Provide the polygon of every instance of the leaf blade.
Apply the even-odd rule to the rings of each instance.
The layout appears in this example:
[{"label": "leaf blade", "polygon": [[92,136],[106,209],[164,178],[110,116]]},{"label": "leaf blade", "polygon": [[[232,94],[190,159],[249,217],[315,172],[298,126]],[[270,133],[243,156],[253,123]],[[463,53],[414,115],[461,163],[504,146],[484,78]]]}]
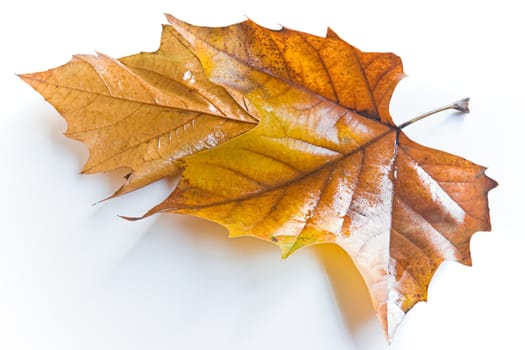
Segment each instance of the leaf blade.
[{"label": "leaf blade", "polygon": [[[383,84],[382,76],[394,72],[395,78],[380,89],[385,96],[377,95],[381,108],[375,103],[372,112],[355,103],[349,108],[334,94],[338,90],[333,81],[320,87],[329,87],[333,93],[312,89],[303,79],[311,75],[294,76],[295,69],[287,63],[282,52],[276,49],[273,56],[245,38],[260,37],[251,33],[253,25],[250,21],[219,29],[195,27],[169,17],[170,22],[185,38],[203,64],[206,72],[212,81],[243,93],[259,111],[261,122],[255,129],[232,141],[209,152],[217,162],[227,161],[234,150],[227,147],[248,138],[252,138],[267,127],[267,139],[280,138],[296,133],[298,139],[309,144],[303,148],[312,158],[301,156],[293,146],[281,145],[291,157],[276,157],[296,170],[300,164],[313,162],[299,174],[279,176],[280,170],[263,175],[251,174],[250,179],[270,179],[270,183],[260,183],[248,190],[246,195],[222,192],[217,202],[201,206],[213,188],[200,192],[193,186],[197,171],[192,170],[201,154],[187,159],[182,185],[163,203],[152,211],[161,210],[189,213],[211,219],[226,226],[234,237],[245,233],[280,245],[284,258],[305,245],[333,242],[343,247],[356,263],[368,286],[376,312],[389,340],[406,313],[416,302],[426,300],[427,287],[433,274],[444,258],[470,264],[469,240],[478,230],[490,230],[487,192],[497,184],[483,173],[484,168],[456,156],[420,146],[411,141],[392,123],[387,108],[394,86],[402,75],[398,65],[388,66],[388,55],[364,54],[370,65],[379,62],[381,67],[376,76],[356,75],[368,83]],[[328,190],[334,169],[341,170],[342,162],[356,159],[360,153],[362,162],[359,173],[348,172],[337,180],[351,182],[353,186],[346,186],[346,195]],[[296,50],[302,49],[290,38],[304,35],[285,28],[277,32],[257,28],[270,37],[279,36]],[[341,127],[330,118],[334,111],[351,114],[357,121]],[[445,179],[463,178],[475,185],[455,186],[441,183]],[[423,217],[414,208],[425,214],[425,220],[413,221],[414,226],[409,230],[403,223],[406,216],[414,218]],[[296,59],[304,66],[308,66],[312,57],[307,54],[299,54]],[[277,54],[276,68],[263,65],[266,55],[272,58]],[[413,235],[419,232],[426,237],[420,244],[429,251],[422,250]],[[408,208],[400,197],[420,198]],[[317,146],[333,152],[323,160]],[[361,95],[362,106],[369,106],[372,98]],[[330,212],[319,208],[333,208],[339,199],[340,210]],[[323,47],[323,38],[312,37],[318,47]],[[238,183],[234,181],[224,187],[239,190]],[[465,219],[469,209],[478,220]],[[262,208],[263,219],[256,217],[256,208]],[[470,201],[471,197],[476,198],[469,208],[461,206]],[[271,150],[269,158],[279,155],[279,150]],[[214,214],[212,208],[221,207],[221,215]],[[407,258],[406,249],[413,252],[412,260]],[[432,164],[433,157],[444,163]],[[292,193],[293,201],[287,197],[287,190]],[[454,164],[457,169],[450,174],[450,167]],[[291,126],[295,123],[300,126],[295,131]],[[416,158],[411,160],[408,154],[413,154]],[[328,39],[336,35],[329,32]]]},{"label": "leaf blade", "polygon": [[[330,28],[324,38],[284,28],[277,31],[264,28],[249,20],[228,27],[218,28],[196,27],[167,14],[168,21],[188,42],[194,51],[203,50],[203,46],[209,46],[224,53],[250,67],[282,79],[290,84],[295,84],[368,117],[390,125],[394,125],[389,112],[389,103],[395,86],[405,76],[400,58],[392,53],[370,53],[362,52],[339,38]],[[234,76],[219,78],[208,74],[211,80],[221,84],[236,80]],[[200,56],[201,61],[206,70],[207,61]]]},{"label": "leaf blade", "polygon": [[[249,130],[257,123],[257,118],[247,113],[226,91],[207,80],[198,61],[177,37],[172,27],[164,26],[161,48],[156,52],[135,55],[116,60],[104,55],[76,55],[69,63],[49,71],[19,76],[39,92],[63,115],[67,122],[66,136],[79,140],[89,146],[90,156],[83,168],[84,173],[104,172],[120,168],[130,169],[125,182],[111,197],[132,191],[164,177],[177,175],[181,172],[175,160],[215,146]],[[182,68],[182,73],[177,76],[172,71]],[[179,65],[173,65],[173,61],[177,61]]]}]

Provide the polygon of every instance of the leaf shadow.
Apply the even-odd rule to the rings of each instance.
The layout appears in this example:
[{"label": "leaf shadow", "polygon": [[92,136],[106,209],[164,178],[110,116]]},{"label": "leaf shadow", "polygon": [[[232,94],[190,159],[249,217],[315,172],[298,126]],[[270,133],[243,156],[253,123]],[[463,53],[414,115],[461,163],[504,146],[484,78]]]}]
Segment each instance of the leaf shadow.
[{"label": "leaf shadow", "polygon": [[[273,255],[276,259],[280,258],[279,251],[270,243],[248,237],[229,238],[227,230],[221,225],[199,218],[188,215],[172,215],[164,214],[155,218],[152,224],[145,227],[145,234],[135,242],[126,255],[121,258],[119,265],[126,264],[126,259],[136,254],[140,255],[145,254],[141,260],[149,258],[152,254],[159,254],[169,261],[168,256],[173,253],[180,241],[184,240],[184,249],[195,251],[212,248],[230,259],[242,264],[255,256],[259,258],[265,255]],[[346,327],[353,338],[374,318],[374,314],[366,287],[354,264],[344,251],[335,245],[325,244],[312,247],[311,248],[329,278]],[[64,153],[79,171],[87,160],[89,155],[87,147],[83,144],[64,135],[66,123],[56,111],[47,109],[41,109],[38,114],[42,122],[44,132],[52,144],[54,148]],[[106,183],[109,188],[117,189],[122,183],[126,170],[117,170],[106,173],[93,175],[103,177],[102,181]],[[171,185],[177,182],[171,179]]]},{"label": "leaf shadow", "polygon": [[45,127],[43,128],[53,145],[59,147],[70,155],[76,160],[79,170],[87,160],[88,156],[88,148],[80,142],[69,138],[65,135],[66,129],[66,121],[57,112],[46,109],[46,113],[41,109],[38,114],[39,118],[46,119]]},{"label": "leaf shadow", "polygon": [[278,252],[273,245],[247,237],[229,238],[226,228],[220,225],[194,216],[164,213],[157,215],[146,220],[154,220],[153,224],[148,226],[145,233],[141,239],[135,243],[128,255],[139,254],[160,254],[166,257],[181,249],[188,251],[196,252],[196,259],[203,255],[210,254],[225,256],[230,260],[242,262],[251,257],[270,254],[278,256]]},{"label": "leaf shadow", "polygon": [[[233,260],[237,260],[241,264],[248,259],[265,255],[274,255],[277,259],[281,256],[273,244],[247,237],[229,238],[227,231],[224,227],[212,222],[188,215],[170,215],[164,214],[157,217],[153,223],[145,228],[144,236],[138,239],[115,267],[122,266],[135,258],[142,262],[156,256],[164,260],[177,249],[186,249],[192,251],[202,250],[203,246],[210,247]],[[311,247],[315,255],[330,280],[343,320],[350,335],[355,341],[359,343],[359,335],[375,318],[367,288],[353,262],[341,248],[331,244],[325,244]],[[89,152],[85,145],[64,135],[66,123],[56,111],[39,109],[38,116],[42,118],[43,128],[54,148],[66,154],[68,158],[79,171],[88,158]],[[122,183],[126,170],[118,170],[92,176],[102,176],[110,188],[117,189]],[[184,240],[184,248],[175,248],[181,240]]]},{"label": "leaf shadow", "polygon": [[[253,268],[261,261],[280,259],[280,252],[273,244],[248,237],[229,238],[227,231],[223,226],[200,218],[187,215],[162,214],[158,216],[152,224],[146,228],[146,232],[120,261],[120,266],[134,266],[132,275],[136,278],[137,271],[141,270],[140,264],[151,264],[147,277],[152,285],[162,284],[164,289],[181,288],[174,272],[180,264],[181,255],[193,252],[185,258],[188,265],[213,263],[225,266],[232,264],[239,266],[238,272],[227,272],[238,276],[234,278],[246,278],[245,267],[249,266]],[[311,247],[313,254],[330,280],[341,317],[343,327],[357,348],[383,348],[383,335],[373,310],[367,288],[354,264],[344,251],[335,245],[326,244]],[[259,279],[271,275],[271,268],[264,272],[251,270]],[[208,270],[218,268],[222,271],[219,266],[204,268]],[[372,346],[379,341],[380,347]],[[372,334],[370,327],[372,323]]]},{"label": "leaf shadow", "polygon": [[322,244],[312,247],[318,260],[323,267],[326,273],[329,278],[344,321],[347,329],[351,334],[353,338],[357,341],[362,337],[360,333],[368,333],[368,329],[372,323],[375,329],[379,329],[379,322],[375,316],[367,287],[357,268],[349,256],[341,248],[334,244]]},{"label": "leaf shadow", "polygon": [[248,237],[240,237],[230,238],[226,228],[216,223],[200,218],[188,215],[167,214],[169,215],[162,215],[159,219],[159,224],[163,226],[163,231],[170,231],[173,235],[173,228],[176,227],[180,234],[186,235],[186,241],[197,249],[203,245],[212,246],[214,250],[222,251],[221,255],[226,255],[241,262],[245,259],[254,256],[265,254],[270,254],[279,256],[278,252],[272,244],[259,240]]},{"label": "leaf shadow", "polygon": [[453,111],[449,113],[449,115],[445,118],[442,119],[440,123],[442,125],[450,125],[454,127],[458,127],[465,123],[466,118],[468,118],[468,114],[464,112],[457,111]]}]

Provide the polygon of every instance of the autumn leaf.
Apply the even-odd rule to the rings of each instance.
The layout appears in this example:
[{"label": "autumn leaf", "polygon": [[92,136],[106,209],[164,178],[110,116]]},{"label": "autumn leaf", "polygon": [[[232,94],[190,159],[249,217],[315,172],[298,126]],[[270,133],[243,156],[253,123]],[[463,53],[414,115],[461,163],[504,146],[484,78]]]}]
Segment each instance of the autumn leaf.
[{"label": "autumn leaf", "polygon": [[[246,69],[254,69],[265,71],[268,75],[281,77],[293,85],[298,85],[330,100],[336,102],[370,118],[380,120],[385,124],[394,125],[389,113],[389,102],[397,81],[404,77],[401,61],[399,57],[390,53],[367,53],[359,50],[340,39],[332,30],[328,29],[327,37],[323,38],[284,28],[279,31],[268,30],[248,20],[233,26],[222,28],[191,27],[191,31],[197,37],[206,39],[201,42],[197,38],[185,37],[197,52],[203,48],[204,42],[230,54],[222,58],[227,66],[232,56],[246,64]],[[216,80],[222,79],[229,82],[222,85],[239,90],[244,77],[231,75],[225,71]],[[168,15],[168,20],[179,30],[187,25]],[[198,56],[206,69],[209,58]]]},{"label": "autumn leaf", "polygon": [[[363,53],[345,43],[330,31],[322,38],[286,29],[271,31],[248,21],[225,28],[195,27],[169,16],[170,23],[184,36],[200,60],[211,81],[244,94],[257,109],[261,119],[257,127],[214,149],[185,158],[179,163],[184,168],[180,185],[165,201],[150,211],[148,215],[161,211],[197,215],[228,227],[230,236],[252,236],[277,244],[285,257],[305,246],[323,243],[334,243],[342,247],[353,259],[368,285],[374,306],[389,339],[407,311],[419,301],[426,300],[430,279],[442,261],[451,260],[471,265],[469,241],[475,231],[490,230],[487,192],[497,184],[483,173],[485,168],[459,157],[422,146],[410,140],[401,130],[410,123],[396,127],[387,111],[393,89],[403,74],[399,58],[391,54]],[[463,101],[453,107],[461,110],[466,108]]]},{"label": "autumn leaf", "polygon": [[153,53],[143,53],[116,60],[104,55],[77,55],[66,65],[45,72],[21,75],[21,78],[43,95],[67,120],[67,136],[85,143],[89,148],[90,156],[82,171],[84,173],[97,173],[125,167],[130,170],[123,185],[114,195],[120,195],[139,188],[166,176],[177,175],[180,171],[175,161],[183,157],[217,145],[252,128],[257,122],[257,118],[246,112],[226,90],[212,83],[207,79],[197,58],[187,49],[174,29],[164,25],[160,49]]},{"label": "autumn leaf", "polygon": [[[419,301],[426,300],[429,282],[441,262],[449,260],[471,265],[469,243],[474,232],[490,229],[487,192],[497,184],[484,174],[485,168],[460,157],[420,145],[408,138],[401,130],[433,112],[397,126],[388,112],[394,87],[404,75],[400,58],[394,54],[363,52],[345,42],[329,29],[325,38],[283,28],[275,32],[248,21],[222,28],[197,27],[168,16],[171,26],[164,27],[161,46],[155,53],[144,53],[115,60],[105,56],[76,56],[66,65],[49,71],[21,76],[55,106],[68,122],[67,135],[87,144],[91,153],[83,172],[100,172],[122,167],[131,169],[127,181],[114,195],[126,193],[166,176],[182,173],[180,182],[171,195],[144,216],[165,212],[189,214],[212,220],[228,228],[230,236],[252,236],[278,245],[284,258],[301,248],[315,244],[330,243],[338,245],[351,256],[368,286],[374,307],[389,340],[407,311]],[[468,101],[461,100],[441,109],[468,110]]]}]

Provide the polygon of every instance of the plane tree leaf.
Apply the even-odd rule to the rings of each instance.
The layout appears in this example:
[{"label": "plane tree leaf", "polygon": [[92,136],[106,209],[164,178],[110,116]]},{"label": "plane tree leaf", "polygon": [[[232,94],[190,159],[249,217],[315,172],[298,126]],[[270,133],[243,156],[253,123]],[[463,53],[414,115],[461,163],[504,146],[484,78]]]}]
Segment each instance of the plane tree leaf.
[{"label": "plane tree leaf", "polygon": [[[220,223],[228,228],[231,236],[252,236],[278,244],[285,258],[298,249],[312,244],[333,243],[342,247],[353,259],[367,283],[375,309],[389,339],[408,310],[417,302],[426,299],[430,279],[443,259],[471,264],[469,245],[471,236],[477,231],[490,229],[487,193],[496,183],[484,174],[485,168],[459,157],[420,145],[409,139],[401,129],[409,124],[394,126],[387,109],[393,89],[403,75],[398,58],[391,54],[360,53],[329,31],[325,39],[287,29],[271,31],[248,21],[225,28],[194,27],[170,16],[170,22],[189,42],[212,82],[242,92],[257,109],[261,120],[255,128],[214,149],[184,158],[180,163],[184,169],[180,185],[168,198],[149,213],[164,211],[197,215]],[[348,52],[357,52],[357,57],[367,57],[367,64],[353,63]]]},{"label": "plane tree leaf", "polygon": [[252,128],[257,122],[257,118],[249,113],[230,96],[226,90],[210,82],[204,74],[198,60],[184,45],[172,27],[164,26],[160,50],[153,53],[142,53],[117,60],[102,54],[94,55],[75,55],[70,62],[60,67],[43,72],[21,75],[21,78],[43,95],[62,115],[67,121],[67,136],[85,143],[89,148],[90,156],[83,168],[83,173],[98,173],[120,168],[130,169],[125,182],[114,195],[124,194],[167,176],[177,175],[180,171],[175,161],[183,157],[217,145]]},{"label": "plane tree leaf", "polygon": [[[470,240],[474,232],[490,230],[488,193],[497,183],[485,175],[485,168],[458,156],[423,146],[409,139],[402,130],[430,113],[396,126],[389,112],[390,99],[397,84],[404,76],[401,60],[395,54],[362,52],[344,41],[329,29],[324,38],[289,29],[269,30],[249,20],[223,28],[197,27],[168,16],[171,26],[165,26],[159,50],[116,59],[103,55],[77,55],[66,65],[44,72],[20,76],[44,96],[68,121],[67,135],[88,144],[90,155],[83,171],[87,173],[127,168],[130,172],[125,183],[114,195],[126,193],[166,176],[182,173],[178,186],[164,201],[150,210],[145,216],[161,212],[189,214],[212,220],[228,228],[230,236],[251,236],[273,243],[281,249],[284,259],[305,246],[328,243],[339,245],[352,258],[367,284],[374,308],[389,340],[405,315],[417,302],[426,300],[428,286],[435,271],[445,259],[471,265]],[[451,109],[468,112],[468,100],[461,100],[438,110]]]}]

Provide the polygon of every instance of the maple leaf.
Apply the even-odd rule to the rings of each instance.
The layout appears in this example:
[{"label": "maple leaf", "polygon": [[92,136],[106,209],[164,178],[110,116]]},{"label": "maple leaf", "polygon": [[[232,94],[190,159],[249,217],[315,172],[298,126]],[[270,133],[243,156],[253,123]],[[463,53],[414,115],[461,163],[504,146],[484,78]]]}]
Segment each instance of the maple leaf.
[{"label": "maple leaf", "polygon": [[245,111],[246,101],[237,102],[226,90],[212,83],[207,79],[197,58],[191,53],[173,28],[165,25],[159,50],[153,53],[143,53],[116,60],[104,55],[77,55],[68,63],[60,67],[43,72],[19,76],[46,98],[67,120],[67,136],[85,143],[89,148],[90,156],[83,168],[82,173],[102,172],[120,168],[131,169],[122,187],[115,192],[114,196],[132,191],[166,176],[177,175],[180,171],[175,160],[217,145],[252,128],[257,122],[257,117]]},{"label": "maple leaf", "polygon": [[[230,236],[252,236],[277,244],[285,257],[305,246],[323,243],[336,243],[349,254],[365,279],[377,314],[389,340],[407,311],[419,301],[426,300],[428,286],[432,276],[442,261],[451,260],[471,265],[469,242],[474,232],[490,229],[487,192],[497,184],[484,174],[485,168],[457,156],[422,146],[409,139],[401,130],[411,123],[395,126],[388,112],[391,94],[403,73],[400,59],[393,54],[363,53],[340,39],[331,31],[323,38],[287,29],[272,31],[249,21],[223,28],[210,28],[193,26],[169,16],[169,21],[191,46],[212,82],[243,93],[257,109],[261,120],[255,128],[214,149],[185,158],[179,162],[183,168],[182,179],[175,191],[163,202],[147,213],[168,212],[192,214],[220,223],[229,229]],[[450,106],[459,110],[466,110],[466,100]]]}]

